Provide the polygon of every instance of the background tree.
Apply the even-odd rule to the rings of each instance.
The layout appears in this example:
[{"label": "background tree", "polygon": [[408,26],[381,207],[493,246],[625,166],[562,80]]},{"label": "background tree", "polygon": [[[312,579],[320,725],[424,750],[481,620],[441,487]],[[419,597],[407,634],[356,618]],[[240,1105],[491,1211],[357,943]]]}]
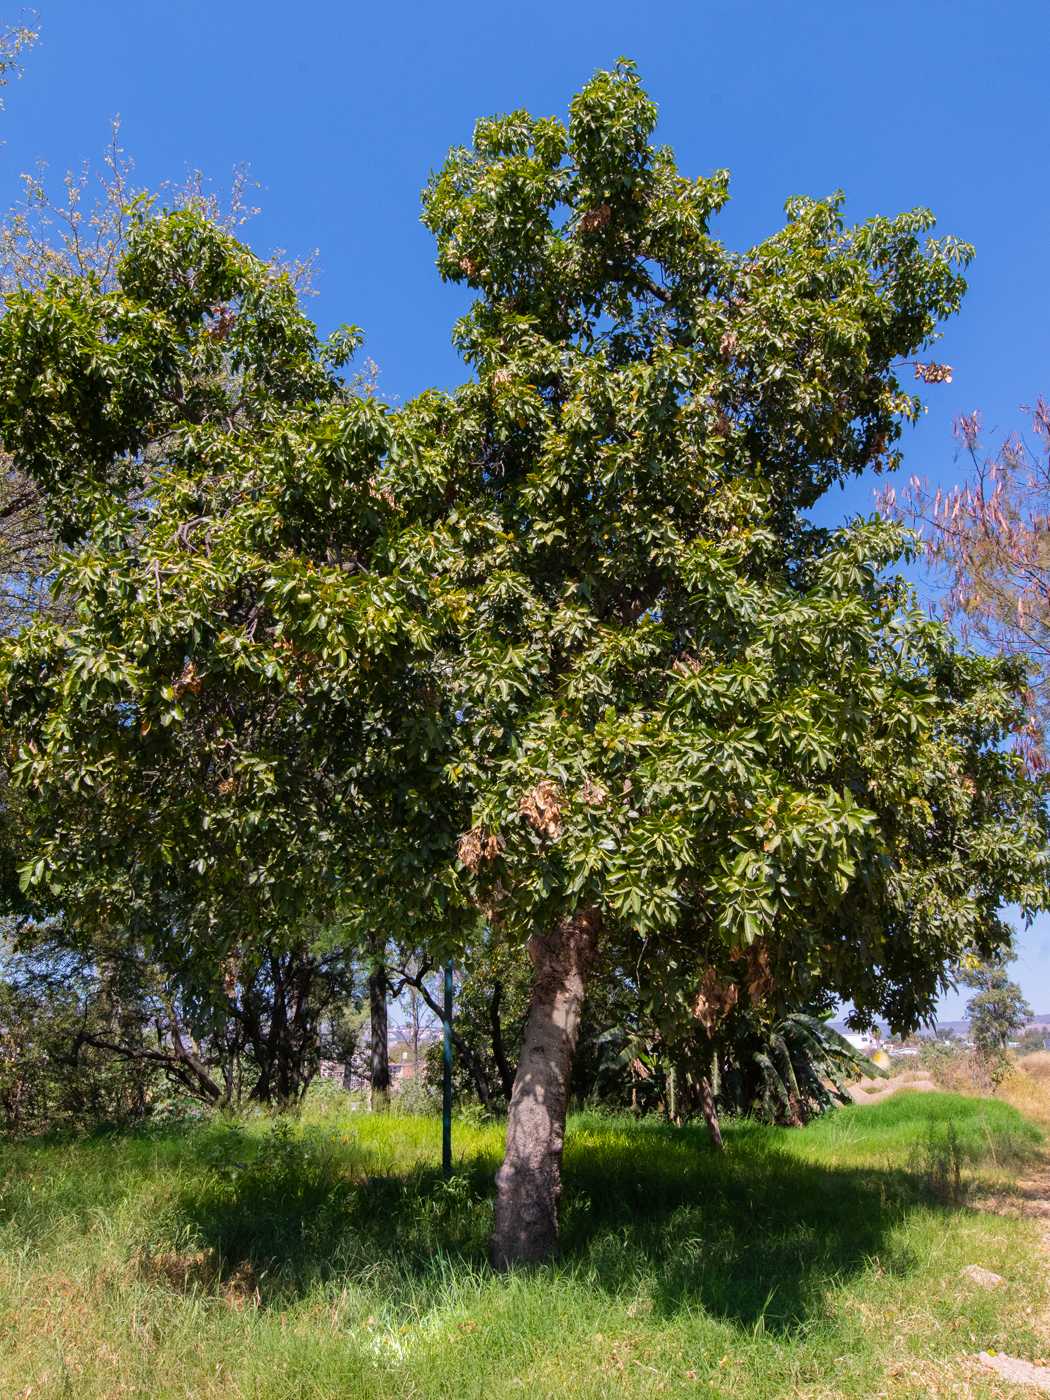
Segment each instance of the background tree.
[{"label": "background tree", "polygon": [[[148,1057],[155,1043],[143,998],[120,978],[105,974],[60,945],[42,952],[19,953],[9,942],[0,955],[0,1132],[20,1135],[132,1123],[144,1117],[176,1092],[160,1064]],[[124,1063],[88,1045],[82,1036],[118,1037],[146,1053]]]},{"label": "background tree", "polygon": [[[197,208],[161,221],[145,216],[119,266],[137,295],[83,278],[52,279],[43,291],[12,294],[3,326],[21,343],[15,358],[39,387],[33,346],[19,333],[16,306],[50,298],[68,330],[89,302],[100,315],[80,346],[91,358],[93,335],[135,357],[137,332],[119,334],[135,324],[145,275],[160,309],[138,320],[142,360],[107,381],[118,399],[136,381],[142,391],[122,423],[112,401],[91,424],[80,414],[77,400],[101,389],[113,364],[92,385],[88,366],[67,361],[62,391],[68,416],[29,474],[44,495],[54,531],[80,545],[66,556],[58,584],[73,603],[68,618],[48,617],[22,639],[28,649],[53,655],[52,681],[60,690],[72,681],[71,657],[109,607],[131,669],[100,693],[78,786],[85,805],[44,784],[75,830],[86,882],[44,879],[48,861],[23,872],[37,908],[60,908],[84,931],[121,929],[160,962],[181,965],[188,948],[205,982],[237,957],[242,967],[298,948],[305,906],[339,927],[348,886],[340,834],[354,833],[371,866],[381,822],[363,819],[370,799],[367,768],[353,769],[354,756],[368,750],[368,686],[348,683],[346,639],[328,635],[330,672],[313,691],[318,623],[361,627],[374,682],[382,688],[384,636],[396,653],[389,594],[380,580],[369,613],[341,608],[335,594],[353,591],[359,526],[375,533],[389,507],[371,488],[361,492],[359,520],[341,517],[342,540],[327,537],[334,465],[368,480],[385,440],[382,409],[348,390],[335,373],[353,337],[318,346],[289,276],[251,257]],[[329,452],[311,492],[288,434],[298,403],[302,428]],[[289,803],[286,814],[316,841],[309,858],[272,800],[279,787]],[[139,816],[133,822],[123,760],[133,755],[139,766]],[[398,666],[399,690],[388,692],[393,734],[411,698]],[[272,483],[249,480],[253,432]],[[139,692],[133,726],[118,692],[128,679]],[[139,819],[158,837],[134,857]],[[31,786],[34,825],[50,801]],[[314,581],[323,584],[313,611],[303,609]],[[323,692],[332,704],[325,716],[313,703]],[[277,537],[290,527],[303,549]],[[102,557],[104,579],[88,582]],[[312,709],[320,730],[302,723]],[[77,356],[75,335],[62,352]],[[220,456],[201,449],[210,437]]]},{"label": "background tree", "polygon": [[[249,203],[250,182],[244,170],[236,170],[228,192],[221,196],[198,170],[180,184],[162,186],[159,194],[150,194],[135,178],[134,164],[120,142],[119,122],[114,121],[110,145],[99,162],[67,172],[56,195],[45,167],[23,175],[21,197],[0,220],[0,290],[4,295],[44,288],[54,279],[86,281],[106,294],[115,290],[117,265],[127,252],[130,235],[158,198],[170,208],[192,211],[219,229],[238,230],[258,211]],[[297,1098],[317,1057],[314,1030],[294,1049],[296,1016],[282,1014],[282,955],[270,948],[253,969],[242,1000],[234,997],[232,1017],[222,1008],[224,974],[220,965],[196,970],[192,992],[184,979],[155,962],[148,977],[157,987],[168,978],[167,995],[173,1006],[187,995],[199,1006],[209,1004],[223,1027],[209,1037],[228,1041],[234,1061],[252,1039],[256,1058],[248,1073],[252,1096],[269,1100],[272,1090],[253,1077],[265,1057],[299,1062],[285,1088]],[[19,469],[0,444],[0,633],[14,634],[44,612],[69,621],[68,600],[52,586],[60,545],[54,512],[49,512],[41,484]],[[5,766],[2,772],[7,908],[25,910],[12,875],[22,825]],[[322,969],[332,966],[330,951],[301,948],[292,955],[297,986],[303,977],[317,988],[320,1015],[328,1013],[332,981]],[[0,35],[0,83],[17,68],[18,53],[35,39],[36,31],[23,26]],[[301,296],[310,289],[310,261],[292,261],[277,252],[268,261],[276,276],[285,276]],[[163,470],[163,442],[146,440],[138,449],[142,469],[132,491],[148,490],[153,470]],[[81,957],[85,935],[64,918],[49,927],[45,944],[54,954],[58,935],[69,934],[69,954]],[[226,1070],[213,1079],[214,1063],[196,1086],[206,1096],[229,1099],[233,1085]],[[232,393],[240,373],[229,357],[217,371]],[[167,1050],[179,1044],[178,1017],[172,1017]],[[19,935],[23,945],[31,935],[32,924],[23,924]],[[274,1034],[288,1041],[281,1049],[273,1041]]]},{"label": "background tree", "polygon": [[391,1083],[389,1056],[388,980],[384,940],[372,938],[369,945],[369,968],[368,985],[369,1007],[369,1097],[371,1107],[378,1109],[387,1106]]},{"label": "background tree", "polygon": [[[235,1102],[243,1094],[262,1101],[295,1101],[317,1068],[319,1020],[329,1016],[335,987],[346,992],[345,955],[300,943],[287,953],[269,945],[257,961],[237,964],[248,972],[247,982],[234,981],[232,997],[225,994],[230,962],[187,970],[147,960],[130,944],[145,986],[165,1003],[163,1043],[144,1046],[140,1037],[109,1036],[105,1045],[129,1067],[147,1054],[155,1065],[171,1056],[170,1070],[186,1090],[210,1102]],[[127,252],[130,234],[159,197],[173,208],[193,211],[219,229],[238,230],[257,212],[248,202],[250,184],[244,171],[236,171],[228,193],[219,196],[200,171],[152,196],[135,179],[134,164],[121,144],[117,122],[101,162],[67,173],[56,196],[44,167],[22,177],[22,195],[0,222],[0,289],[5,295],[45,287],[54,279],[86,281],[106,294],[115,290],[117,265]],[[52,587],[60,542],[39,481],[21,471],[0,446],[0,632],[13,635],[42,614],[69,621],[68,597]],[[8,909],[25,911],[13,874],[22,824],[17,805],[25,798],[12,790],[5,765],[0,778],[5,826],[3,879]],[[63,918],[48,927],[40,945],[62,964],[86,956],[83,945],[92,938]],[[275,275],[285,275],[300,295],[309,289],[310,265],[274,254],[269,261]],[[152,471],[163,470],[163,443],[148,441],[138,449],[143,470],[132,491],[148,490]],[[9,31],[0,41],[0,53],[15,54],[35,37],[30,30]],[[94,943],[95,955],[110,957],[117,950],[111,930]],[[233,389],[239,372],[230,361],[218,371]],[[32,935],[33,924],[23,922],[19,937],[23,946]],[[193,1031],[178,1007],[195,1007]],[[302,1002],[301,987],[309,986],[317,1008]],[[95,1032],[94,1052],[104,1053],[102,1032]]]},{"label": "background tree", "polygon": [[883,492],[884,504],[920,527],[926,558],[934,567],[934,578],[943,580],[942,611],[947,621],[956,624],[963,636],[996,653],[1026,657],[1032,668],[1027,700],[1028,719],[1017,736],[1031,765],[1044,766],[1050,699],[1050,406],[1041,398],[1031,411],[1031,437],[1014,434],[989,456],[982,444],[980,415],[976,412],[959,418],[955,431],[971,463],[967,480],[949,490],[933,489],[914,476],[898,498],[892,487]]},{"label": "background tree", "polygon": [[[453,1047],[453,1091],[472,1096],[486,1111],[502,1113],[509,1095],[509,1081],[500,1077],[500,1064],[508,1078],[512,1077],[503,1043],[502,1016],[503,983],[490,957],[486,939],[464,941],[459,950],[460,959],[471,970],[466,974],[453,972],[453,993],[454,1011],[451,1032]],[[393,992],[400,998],[415,997],[417,1007],[425,1009],[435,1030],[444,1023],[443,969],[433,965],[428,955],[417,953],[402,960]],[[426,1075],[436,1089],[443,1075],[442,1042],[435,1036],[426,1055]]]},{"label": "background tree", "polygon": [[[89,940],[53,921],[41,926],[8,919],[6,953],[0,965],[0,996],[8,1010],[6,1024],[15,1081],[24,1073],[41,1086],[29,1093],[19,1090],[20,1115],[7,1114],[10,1131],[117,1119],[130,1120],[151,1113],[162,1085],[168,1097],[229,1108],[252,1102],[281,1108],[299,1103],[325,1056],[352,1057],[355,1039],[341,1028],[347,1012],[361,996],[361,974],[351,951],[320,936],[287,949],[253,947],[233,953],[220,968],[186,958],[167,967],[122,935]],[[68,1093],[54,1087],[65,1075],[72,1078]]]},{"label": "background tree", "polygon": [[398,1012],[404,1041],[410,1048],[411,1062],[414,1075],[418,1076],[425,1071],[425,1058],[428,1046],[439,1038],[442,1017],[433,1010],[436,978],[432,978],[427,998],[415,983],[423,969],[417,961],[410,959],[405,975],[412,981],[407,981],[400,995]]},{"label": "background tree", "polygon": [[994,1086],[999,1084],[1009,1068],[1008,1045],[1034,1015],[1019,986],[1009,979],[1005,957],[992,961],[984,961],[973,958],[965,961],[960,969],[960,982],[976,991],[965,1007],[975,1050],[985,1072]]}]

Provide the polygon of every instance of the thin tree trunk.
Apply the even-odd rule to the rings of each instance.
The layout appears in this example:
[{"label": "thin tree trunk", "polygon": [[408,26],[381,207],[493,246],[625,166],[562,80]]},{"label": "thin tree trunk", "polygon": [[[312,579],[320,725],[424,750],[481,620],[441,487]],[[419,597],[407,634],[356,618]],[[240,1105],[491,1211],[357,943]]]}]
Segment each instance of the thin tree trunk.
[{"label": "thin tree trunk", "polygon": [[505,1102],[509,1103],[513,1090],[514,1077],[505,1053],[500,1012],[500,1006],[502,995],[502,983],[497,979],[494,984],[489,1007],[493,1055],[498,1073],[502,1095]]},{"label": "thin tree trunk", "polygon": [[589,971],[597,945],[600,918],[595,910],[583,910],[530,940],[529,951],[534,967],[530,1008],[509,1108],[505,1158],[498,1173],[492,1260],[497,1269],[544,1260],[555,1250],[558,1236],[558,1201],[561,1190],[561,1165],[572,1064]]},{"label": "thin tree trunk", "polygon": [[[472,1047],[461,1035],[453,1024],[451,1035],[454,1049],[467,1068],[482,1106],[487,1110],[491,1109],[493,1095],[483,1063]],[[426,974],[422,971],[413,975],[402,969],[401,974],[403,982],[416,989],[422,1000],[440,1022],[443,1018],[443,1009],[428,990],[423,979]]]},{"label": "thin tree trunk", "polygon": [[390,1084],[388,1033],[387,984],[385,965],[377,961],[369,977],[370,1027],[370,1095],[371,1107],[375,1110],[384,1109],[388,1104]]},{"label": "thin tree trunk", "polygon": [[706,1122],[713,1145],[717,1150],[722,1150],[724,1146],[717,1114],[713,1090],[709,1078],[705,1075],[700,1078],[700,1091],[702,1112]]},{"label": "thin tree trunk", "polygon": [[418,1079],[420,1058],[419,1053],[421,1022],[420,1003],[421,999],[418,992],[415,988],[410,988],[409,1000],[412,1052],[413,1078]]}]

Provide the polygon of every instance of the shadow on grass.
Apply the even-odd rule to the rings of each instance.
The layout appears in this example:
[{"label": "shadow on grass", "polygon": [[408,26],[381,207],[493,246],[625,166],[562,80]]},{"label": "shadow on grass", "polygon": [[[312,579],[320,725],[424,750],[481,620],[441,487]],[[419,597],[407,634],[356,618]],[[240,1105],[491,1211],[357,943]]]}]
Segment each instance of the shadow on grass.
[{"label": "shadow on grass", "polygon": [[[565,1156],[561,1257],[546,1272],[616,1297],[648,1293],[658,1316],[696,1307],[744,1327],[785,1333],[824,1313],[828,1291],[877,1260],[885,1275],[907,1274],[913,1267],[904,1226],[915,1211],[952,1209],[936,1199],[923,1153],[940,1151],[949,1129],[969,1167],[1021,1158],[1036,1151],[1040,1134],[1005,1105],[943,1095],[902,1095],[881,1105],[842,1111],[797,1133],[745,1121],[726,1124],[727,1152],[714,1154],[703,1130],[581,1114],[571,1121]],[[0,1166],[0,1219],[7,1244],[32,1246],[129,1209],[122,1247],[148,1277],[181,1288],[236,1290],[280,1308],[320,1286],[361,1287],[384,1297],[395,1310],[417,1311],[446,1296],[449,1281],[484,1280],[500,1132],[461,1132],[479,1148],[446,1183],[434,1167],[395,1168],[399,1127],[388,1119],[384,1146],[368,1123],[277,1124],[266,1133],[234,1123],[201,1125],[76,1144],[30,1144],[4,1151]]]},{"label": "shadow on grass", "polygon": [[[574,1120],[566,1148],[561,1258],[549,1268],[613,1295],[633,1294],[643,1279],[658,1314],[669,1316],[694,1306],[744,1327],[783,1332],[822,1314],[828,1288],[867,1267],[875,1255],[886,1275],[909,1273],[914,1264],[899,1228],[915,1210],[952,1208],[932,1197],[920,1165],[847,1166],[808,1161],[794,1147],[792,1134],[753,1123],[729,1124],[725,1154],[714,1154],[702,1129],[584,1117]],[[424,1302],[453,1271],[485,1272],[496,1154],[485,1152],[462,1164],[448,1183],[434,1170],[416,1168],[402,1175],[370,1176],[366,1159],[323,1130],[278,1125],[260,1145],[229,1129],[225,1162],[212,1163],[159,1225],[158,1240],[206,1250],[224,1278],[250,1278],[263,1305],[282,1305],[322,1282],[383,1284],[385,1294]],[[899,1100],[883,1122],[887,1142],[916,1141],[948,1110],[916,1095],[913,1105]],[[980,1126],[992,1155],[1010,1149],[1010,1132],[993,1136],[975,1120],[961,1138],[973,1162],[983,1154]],[[865,1109],[861,1121],[879,1157],[879,1109]],[[1020,1152],[1033,1150],[1030,1134],[1021,1132],[1013,1146]],[[849,1109],[839,1122],[850,1128]]]}]

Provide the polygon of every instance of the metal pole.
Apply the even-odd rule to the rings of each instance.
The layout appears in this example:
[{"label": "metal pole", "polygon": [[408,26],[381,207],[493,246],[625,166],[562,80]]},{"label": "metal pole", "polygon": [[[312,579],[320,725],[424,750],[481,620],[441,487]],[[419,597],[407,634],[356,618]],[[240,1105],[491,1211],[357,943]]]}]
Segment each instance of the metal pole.
[{"label": "metal pole", "polygon": [[449,958],[444,969],[443,1062],[442,1129],[442,1174],[447,1178],[451,1176],[452,1170],[451,1122],[452,1110],[452,1024],[453,1002],[453,964]]}]

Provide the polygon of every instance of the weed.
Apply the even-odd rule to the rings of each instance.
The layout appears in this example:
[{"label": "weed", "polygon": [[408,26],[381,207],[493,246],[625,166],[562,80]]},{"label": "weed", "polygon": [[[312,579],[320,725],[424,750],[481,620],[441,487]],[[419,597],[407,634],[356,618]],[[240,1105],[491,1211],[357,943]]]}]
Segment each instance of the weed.
[{"label": "weed", "polygon": [[932,1122],[927,1125],[926,1135],[922,1143],[916,1145],[910,1163],[912,1170],[917,1172],[933,1199],[956,1206],[962,1205],[970,1192],[971,1182],[963,1182],[961,1152],[958,1134],[953,1121],[949,1120],[942,1133]]}]

